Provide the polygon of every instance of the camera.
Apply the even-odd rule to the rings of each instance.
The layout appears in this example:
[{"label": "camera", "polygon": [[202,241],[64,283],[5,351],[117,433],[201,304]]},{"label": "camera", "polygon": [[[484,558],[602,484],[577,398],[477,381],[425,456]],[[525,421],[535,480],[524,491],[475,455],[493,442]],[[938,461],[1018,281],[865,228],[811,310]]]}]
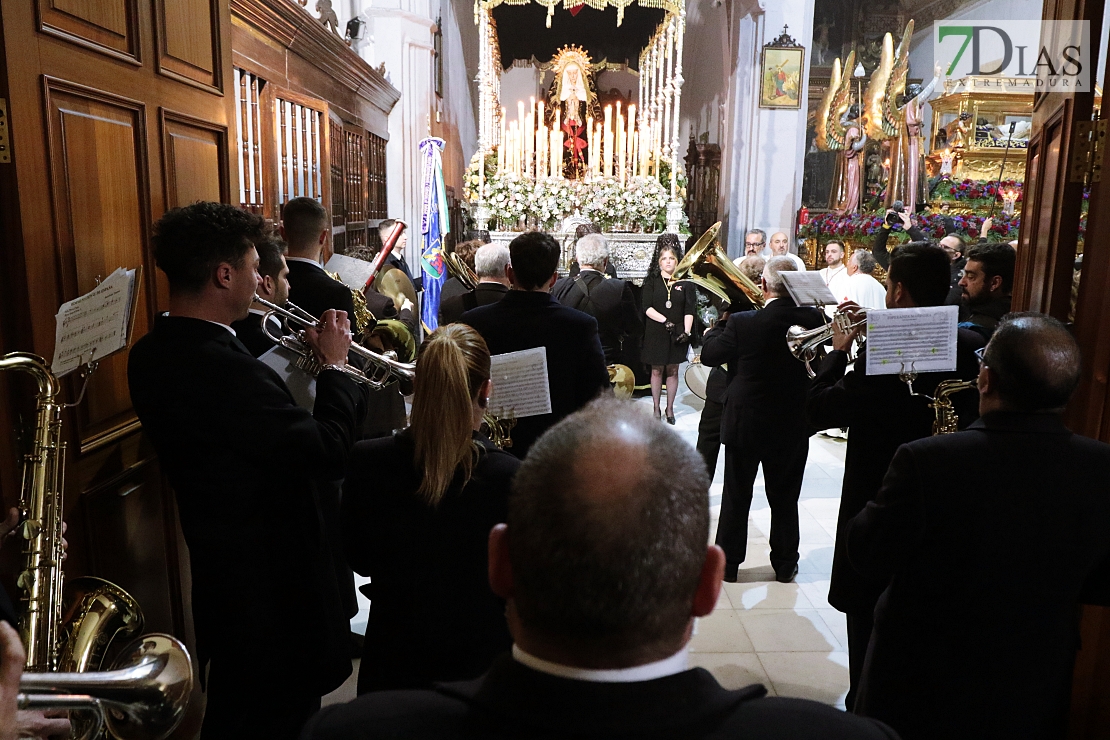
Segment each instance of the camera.
[{"label": "camera", "polygon": [[904,205],[902,201],[898,200],[892,204],[891,210],[886,216],[885,220],[887,225],[892,228],[897,228],[902,226],[902,221],[899,215],[904,212]]}]

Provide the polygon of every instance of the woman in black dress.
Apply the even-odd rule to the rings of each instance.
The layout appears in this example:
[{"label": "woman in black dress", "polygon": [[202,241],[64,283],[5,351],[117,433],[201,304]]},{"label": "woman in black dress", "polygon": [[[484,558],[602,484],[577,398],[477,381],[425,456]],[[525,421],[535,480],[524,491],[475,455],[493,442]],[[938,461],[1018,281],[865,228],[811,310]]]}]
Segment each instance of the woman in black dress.
[{"label": "woman in black dress", "polygon": [[641,304],[647,317],[641,361],[651,366],[651,386],[655,418],[661,418],[660,398],[664,377],[667,385],[666,419],[669,424],[675,424],[673,404],[678,390],[678,367],[686,358],[696,301],[695,292],[690,284],[673,280],[673,274],[682,254],[677,237],[672,234],[663,234],[658,238],[654,259],[643,284]]},{"label": "woman in black dress", "polygon": [[505,623],[505,602],[493,594],[488,583],[487,542],[491,527],[506,520],[509,486],[520,462],[478,434],[491,388],[489,351],[482,337],[468,325],[452,324],[441,327],[423,345],[415,380],[410,426],[388,438],[364,441],[354,446],[342,502],[345,553],[353,570],[372,579],[368,594],[371,604],[358,681],[358,693],[390,689],[430,688],[433,682],[473,679],[485,672],[496,655],[510,649],[512,642]]}]

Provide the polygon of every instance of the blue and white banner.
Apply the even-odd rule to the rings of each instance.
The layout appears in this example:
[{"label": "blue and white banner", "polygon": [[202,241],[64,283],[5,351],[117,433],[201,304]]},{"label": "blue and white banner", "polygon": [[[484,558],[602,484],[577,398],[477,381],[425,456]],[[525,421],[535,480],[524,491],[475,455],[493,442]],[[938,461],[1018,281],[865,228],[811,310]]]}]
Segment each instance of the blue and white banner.
[{"label": "blue and white banner", "polygon": [[421,263],[424,275],[423,284],[424,295],[421,304],[421,317],[425,332],[429,333],[438,329],[438,314],[442,286],[446,279],[446,263],[443,252],[443,237],[451,231],[443,177],[441,155],[445,141],[436,137],[429,137],[422,140],[419,145],[424,162],[422,188],[421,231],[422,238]]}]

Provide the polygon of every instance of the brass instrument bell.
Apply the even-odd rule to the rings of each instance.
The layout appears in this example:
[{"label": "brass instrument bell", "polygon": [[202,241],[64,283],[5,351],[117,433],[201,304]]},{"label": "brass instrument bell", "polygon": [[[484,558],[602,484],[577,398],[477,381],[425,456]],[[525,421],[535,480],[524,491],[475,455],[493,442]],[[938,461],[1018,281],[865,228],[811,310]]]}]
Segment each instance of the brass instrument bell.
[{"label": "brass instrument bell", "polygon": [[675,279],[690,281],[709,293],[714,304],[720,311],[731,310],[734,305],[738,311],[748,304],[758,309],[764,307],[763,290],[740,271],[720,246],[717,236],[722,224],[718,221],[704,233],[678,264],[674,272]]}]

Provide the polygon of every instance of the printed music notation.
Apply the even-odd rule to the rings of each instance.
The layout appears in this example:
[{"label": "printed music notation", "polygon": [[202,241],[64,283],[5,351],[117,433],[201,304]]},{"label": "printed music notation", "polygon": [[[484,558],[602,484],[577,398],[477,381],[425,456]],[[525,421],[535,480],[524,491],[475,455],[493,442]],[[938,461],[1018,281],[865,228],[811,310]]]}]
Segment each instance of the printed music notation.
[{"label": "printed music notation", "polygon": [[903,372],[927,372],[954,371],[957,366],[956,348],[958,313],[958,305],[932,307],[876,310],[868,313],[867,330],[867,375],[897,374]]},{"label": "printed music notation", "polygon": [[52,371],[56,376],[61,377],[92,361],[98,361],[126,347],[128,343],[136,291],[136,271],[119,268],[87,294],[62,305],[56,317],[56,337]]},{"label": "printed music notation", "polygon": [[517,419],[550,413],[552,412],[546,347],[531,349],[491,356],[492,393],[489,402],[489,411],[502,417],[511,410]]}]

